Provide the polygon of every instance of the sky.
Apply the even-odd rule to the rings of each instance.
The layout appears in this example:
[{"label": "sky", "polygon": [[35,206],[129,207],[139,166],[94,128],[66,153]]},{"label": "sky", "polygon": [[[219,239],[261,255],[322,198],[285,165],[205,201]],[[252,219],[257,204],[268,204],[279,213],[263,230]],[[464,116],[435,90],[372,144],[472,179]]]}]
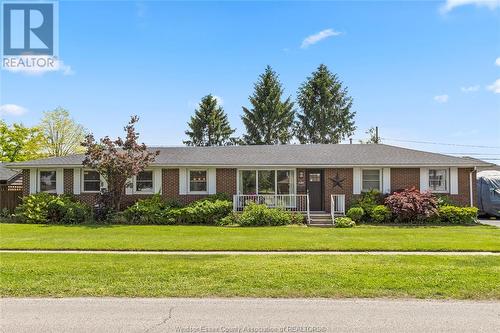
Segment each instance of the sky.
[{"label": "sky", "polygon": [[73,118],[98,137],[122,135],[124,125],[132,114],[140,115],[139,129],[141,140],[151,145],[181,145],[185,138],[186,124],[201,98],[210,93],[218,97],[238,135],[245,131],[240,117],[244,106],[250,106],[248,98],[259,75],[268,64],[279,74],[286,95],[295,100],[298,87],[322,63],[339,76],[354,101],[352,110],[356,112],[354,142],[367,137],[365,130],[377,125],[384,143],[442,153],[465,154],[500,163],[500,0],[445,0],[441,1],[328,1],[279,1],[190,2],[144,1],[59,1],[59,42],[60,70],[43,73],[31,73],[0,71],[0,117],[9,123],[20,122],[30,126],[38,123],[44,111],[61,106],[69,110]]}]

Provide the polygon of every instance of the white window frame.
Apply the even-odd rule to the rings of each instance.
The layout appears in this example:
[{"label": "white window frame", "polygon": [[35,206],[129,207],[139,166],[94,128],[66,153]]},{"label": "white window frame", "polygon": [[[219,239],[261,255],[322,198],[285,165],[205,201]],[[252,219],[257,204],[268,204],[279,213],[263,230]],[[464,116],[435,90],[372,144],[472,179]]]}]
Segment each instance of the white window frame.
[{"label": "white window frame", "polygon": [[363,176],[363,172],[366,170],[378,170],[379,172],[379,186],[378,191],[382,193],[383,183],[383,172],[382,168],[362,168],[361,171],[361,193],[370,191],[371,190],[364,189],[363,182],[364,184]]},{"label": "white window frame", "polygon": [[[198,168],[196,169],[188,169],[186,175],[187,173],[187,193],[190,194],[208,194],[209,192],[209,173],[208,169]],[[196,172],[203,171],[205,172],[206,176],[206,182],[205,180],[206,186],[206,191],[191,191],[190,182],[191,184],[191,176],[190,176],[192,171]]]},{"label": "white window frame", "polygon": [[148,191],[138,191],[137,188],[137,175],[133,177],[133,194],[143,195],[141,194],[148,195],[156,193],[155,192],[154,186],[155,188],[155,174],[154,170],[150,169],[146,169],[141,171],[142,172],[151,172],[152,176],[151,180],[152,182],[152,190]]},{"label": "white window frame", "polygon": [[85,171],[93,171],[97,172],[96,170],[90,169],[82,169],[81,174],[81,192],[84,193],[100,193],[100,189],[102,188],[102,183],[100,174],[98,172],[99,176],[99,191],[85,191],[85,181],[84,174],[85,176]]},{"label": "white window frame", "polygon": [[[450,169],[448,168],[429,168],[427,171],[427,188],[430,192],[435,193],[449,193],[450,191]],[[431,170],[437,170],[435,171],[441,170],[445,170],[445,190],[435,190],[431,189],[430,182],[430,176]]]},{"label": "white window frame", "polygon": [[[42,193],[57,194],[57,169],[49,168],[45,168],[41,169],[38,169],[37,189],[37,193]],[[53,192],[51,190],[50,192],[41,190],[41,172],[51,172],[51,171],[55,172],[56,178],[55,184],[55,188]]]},{"label": "white window frame", "polygon": [[[296,182],[297,178],[297,172],[296,168],[244,168],[242,169],[237,169],[237,193],[240,195],[244,195],[240,186],[240,175],[241,171],[256,171],[256,195],[259,195],[258,190],[259,175],[259,171],[275,171],[274,177],[275,187],[275,191],[276,193],[278,188],[277,179],[277,171],[293,171],[292,183],[293,185],[293,193],[289,193],[289,195],[295,195],[297,192],[297,186]],[[279,194],[275,193],[275,195],[282,195],[284,194]]]}]

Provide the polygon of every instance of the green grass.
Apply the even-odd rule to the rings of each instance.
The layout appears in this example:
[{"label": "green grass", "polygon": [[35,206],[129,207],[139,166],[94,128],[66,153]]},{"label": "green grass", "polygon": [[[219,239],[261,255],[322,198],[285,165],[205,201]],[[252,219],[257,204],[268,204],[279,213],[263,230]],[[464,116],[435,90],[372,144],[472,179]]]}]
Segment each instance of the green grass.
[{"label": "green grass", "polygon": [[330,250],[346,251],[367,250],[396,251],[500,251],[500,228],[489,226],[445,226],[411,227],[365,226],[348,229],[289,227],[234,228],[226,227],[194,226],[125,226],[121,225],[103,226],[71,226],[12,224],[0,224],[0,249],[54,249],[109,250],[199,250],[288,251],[307,250],[311,251]]},{"label": "green grass", "polygon": [[39,296],[45,297],[84,296],[173,297],[325,297],[333,298],[350,297],[373,297],[469,299],[500,299],[500,256],[461,256],[325,255],[279,255],[267,256],[249,255],[245,256],[217,255],[200,256],[190,255],[185,256],[105,254],[49,254],[1,253],[0,258],[0,293],[2,297],[16,297]]}]

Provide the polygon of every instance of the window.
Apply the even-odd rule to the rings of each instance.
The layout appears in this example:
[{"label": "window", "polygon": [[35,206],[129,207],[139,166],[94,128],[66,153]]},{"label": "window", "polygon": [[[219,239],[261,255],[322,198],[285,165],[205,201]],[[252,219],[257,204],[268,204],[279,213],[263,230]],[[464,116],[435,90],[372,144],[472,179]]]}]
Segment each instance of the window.
[{"label": "window", "polygon": [[367,170],[362,170],[362,191],[367,192],[365,191],[376,190],[381,190],[380,170],[378,169],[365,169]]},{"label": "window", "polygon": [[99,192],[100,190],[100,176],[98,172],[97,171],[89,170],[84,170],[83,177],[83,191],[86,192]]},{"label": "window", "polygon": [[293,171],[291,170],[277,170],[277,193],[280,194],[293,194],[295,191],[294,182]]},{"label": "window", "polygon": [[207,171],[205,170],[190,170],[189,173],[189,191],[192,192],[207,192]]},{"label": "window", "polygon": [[447,179],[447,169],[430,169],[429,172],[429,188],[431,191],[438,192],[445,192],[448,190]]},{"label": "window", "polygon": [[253,195],[257,194],[262,195],[287,194],[295,194],[295,170],[239,170],[239,184],[238,193],[249,195]]},{"label": "window", "polygon": [[136,192],[143,193],[149,193],[153,192],[153,172],[151,171],[143,171],[139,173],[138,173],[136,177],[136,182],[135,186]]},{"label": "window", "polygon": [[275,171],[273,170],[259,170],[258,173],[258,184],[257,190],[258,188],[258,194],[275,194]]},{"label": "window", "polygon": [[52,193],[56,193],[56,172],[57,171],[54,170],[50,171],[40,171],[39,178],[40,176],[40,182],[39,186],[40,192]]},{"label": "window", "polygon": [[256,171],[254,170],[241,170],[239,180],[240,184],[239,185],[240,193],[250,195],[257,194],[256,189]]}]

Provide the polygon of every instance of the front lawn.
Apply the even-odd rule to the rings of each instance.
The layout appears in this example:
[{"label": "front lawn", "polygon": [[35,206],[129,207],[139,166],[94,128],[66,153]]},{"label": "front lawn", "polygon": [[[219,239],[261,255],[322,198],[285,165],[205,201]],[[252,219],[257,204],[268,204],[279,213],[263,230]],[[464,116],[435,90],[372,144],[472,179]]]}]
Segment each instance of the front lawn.
[{"label": "front lawn", "polygon": [[0,249],[63,249],[86,250],[233,250],[252,251],[319,251],[323,250],[340,251],[366,251],[370,250],[391,251],[500,251],[500,229],[492,226],[421,226],[417,227],[363,226],[347,229],[292,227],[250,227],[246,228],[199,226],[127,226],[123,225],[101,226],[78,225],[74,226],[20,224],[0,224]]},{"label": "front lawn", "polygon": [[0,253],[0,296],[5,297],[121,296],[134,297],[325,297],[333,298],[350,297],[446,298],[459,299],[500,299],[500,256],[457,256],[329,255],[282,255],[264,256],[254,255],[242,256],[220,255],[197,256],[193,255],[179,256],[108,254],[50,254]]}]

